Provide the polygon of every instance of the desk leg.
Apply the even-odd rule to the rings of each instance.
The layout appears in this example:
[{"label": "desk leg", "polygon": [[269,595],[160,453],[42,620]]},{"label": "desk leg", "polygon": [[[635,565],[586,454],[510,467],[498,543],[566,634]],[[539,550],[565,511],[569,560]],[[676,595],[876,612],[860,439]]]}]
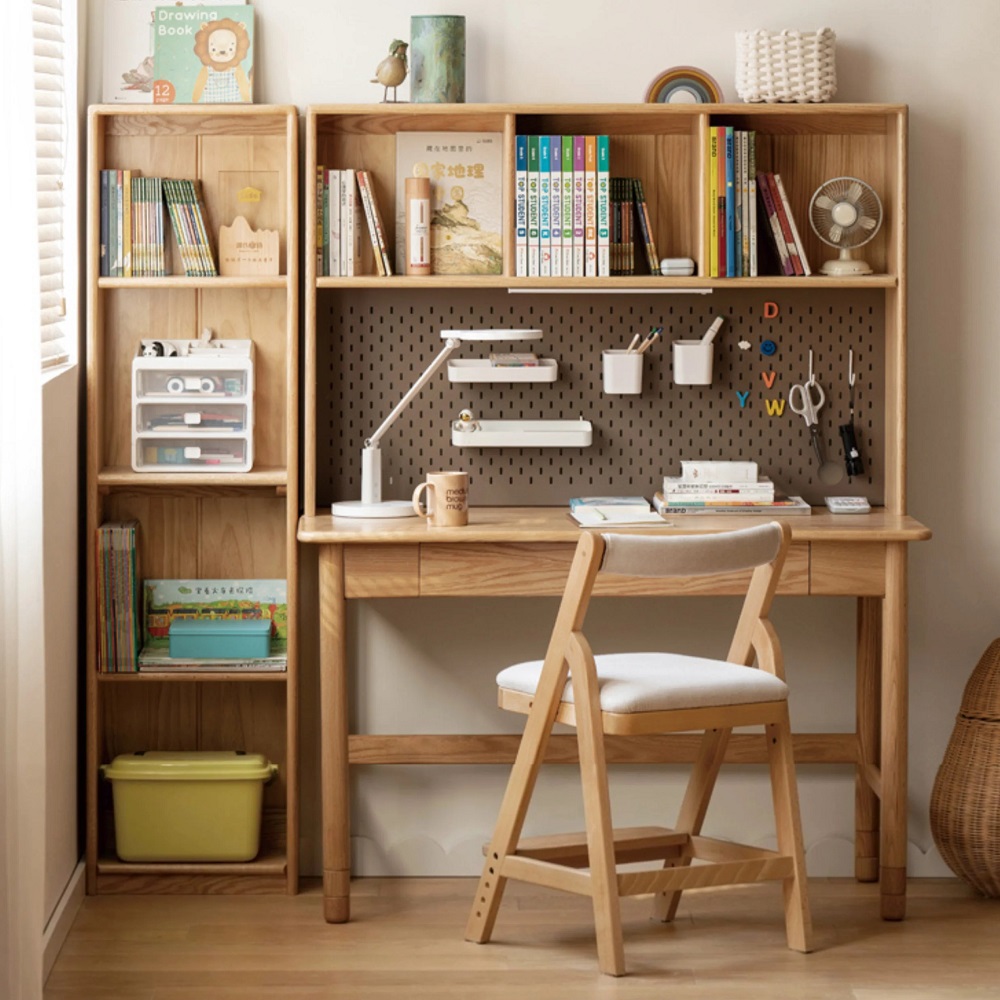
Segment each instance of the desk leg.
[{"label": "desk leg", "polygon": [[906,907],[907,803],[908,678],[907,619],[907,548],[904,542],[889,542],[886,551],[886,591],[883,603],[882,623],[881,762],[881,867],[880,871],[881,915],[885,920],[903,920]]},{"label": "desk leg", "polygon": [[332,923],[348,922],[350,918],[350,787],[349,783],[347,669],[345,646],[345,598],[343,576],[343,547],[339,545],[324,545],[319,548],[320,663],[321,783],[323,834],[323,884],[325,921]]},{"label": "desk leg", "polygon": [[855,822],[855,878],[862,883],[878,881],[879,865],[879,797],[870,780],[871,773],[879,766],[880,719],[881,620],[882,602],[880,598],[864,597],[857,600],[856,711],[856,728],[858,740],[858,760],[856,769]]}]

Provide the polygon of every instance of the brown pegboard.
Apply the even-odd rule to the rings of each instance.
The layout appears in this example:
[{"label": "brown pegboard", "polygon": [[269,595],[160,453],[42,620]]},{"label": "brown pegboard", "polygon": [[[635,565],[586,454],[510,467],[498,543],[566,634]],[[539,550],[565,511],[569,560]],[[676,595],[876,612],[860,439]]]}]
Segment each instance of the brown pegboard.
[{"label": "brown pegboard", "polygon": [[[317,293],[317,505],[359,497],[361,446],[439,350],[441,329],[541,327],[545,339],[526,345],[464,343],[453,358],[485,357],[491,350],[530,350],[560,362],[556,383],[451,384],[442,368],[382,439],[384,498],[407,498],[428,469],[467,469],[475,505],[561,505],[574,495],[655,492],[665,474],[680,474],[680,459],[753,458],[780,487],[818,505],[826,495],[864,495],[875,505],[884,500],[884,295],[878,290],[717,290],[712,294],[511,294],[504,290],[324,290]],[[594,443],[588,448],[461,448],[451,445],[451,423],[465,407],[481,418],[587,418],[594,424]],[[843,468],[843,447],[836,427],[848,420],[848,349],[855,351],[855,424],[866,474],[833,485],[821,483],[804,421],[786,403],[790,385],[807,377],[809,348],[814,351],[814,370],[828,398],[820,416],[827,458]],[[647,354],[642,396],[608,396],[601,388],[601,349],[627,346],[635,332],[645,334],[652,326],[663,326],[665,339]],[[727,320],[716,341],[714,382],[710,387],[681,387],[672,383],[670,340],[699,338],[718,314]],[[767,414],[766,399],[786,401],[782,416]],[[773,357],[762,355],[761,343],[769,338],[778,346]],[[777,318],[764,318],[768,300],[778,305]],[[761,373],[776,373],[772,389],[767,389]],[[742,408],[736,390],[750,393]]]}]

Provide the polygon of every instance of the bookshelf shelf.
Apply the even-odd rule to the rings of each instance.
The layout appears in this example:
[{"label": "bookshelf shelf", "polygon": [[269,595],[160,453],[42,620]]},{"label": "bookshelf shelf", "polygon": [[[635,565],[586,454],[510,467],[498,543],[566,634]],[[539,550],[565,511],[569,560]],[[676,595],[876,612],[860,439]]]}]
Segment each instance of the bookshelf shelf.
[{"label": "bookshelf shelf", "polygon": [[102,469],[97,475],[97,484],[102,487],[155,487],[162,486],[183,487],[188,486],[196,488],[209,486],[234,487],[283,487],[288,485],[288,470],[284,467],[256,467],[247,473],[158,473],[136,472],[130,468],[118,467]]},{"label": "bookshelf shelf", "polygon": [[231,683],[287,682],[288,675],[286,671],[192,671],[171,673],[142,672],[126,673],[98,673],[98,683],[132,684],[137,683],[187,683],[198,682]]},{"label": "bookshelf shelf", "polygon": [[200,288],[235,289],[247,289],[268,288],[283,289],[288,287],[290,278],[286,275],[264,276],[236,276],[190,277],[182,275],[172,275],[163,277],[99,277],[97,287],[101,289],[128,289],[132,290]]},{"label": "bookshelf shelf", "polygon": [[[100,622],[96,559],[88,558],[86,674],[86,863],[88,892],[296,892],[298,880],[298,567],[295,535],[299,512],[298,475],[298,116],[294,106],[98,106],[89,109],[87,185],[87,538],[95,539],[101,523],[137,520],[139,578],[190,579],[285,579],[288,604],[288,670],[115,674],[98,672]],[[260,857],[246,865],[125,864],[114,860],[114,825],[110,789],[99,778],[99,767],[120,754],[143,750],[191,750],[214,747],[262,753],[279,766],[277,776],[264,789],[264,829]],[[254,341],[254,466],[248,472],[136,472],[131,468],[132,364],[141,340],[196,340],[207,327],[219,338]],[[280,274],[272,276],[185,277],[166,214],[167,268],[174,273],[164,277],[100,277],[100,194],[102,170],[131,170],[133,177],[167,177],[200,181],[210,244],[217,249],[219,228],[243,213],[253,226],[278,232]],[[260,196],[249,203],[239,196],[248,185]]]}]

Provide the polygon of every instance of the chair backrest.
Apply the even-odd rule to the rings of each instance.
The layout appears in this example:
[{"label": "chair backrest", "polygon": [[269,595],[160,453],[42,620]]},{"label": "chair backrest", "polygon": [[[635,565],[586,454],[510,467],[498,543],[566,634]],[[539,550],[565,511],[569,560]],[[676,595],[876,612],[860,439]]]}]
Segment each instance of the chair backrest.
[{"label": "chair backrest", "polygon": [[775,521],[767,524],[721,533],[697,535],[647,536],[632,534],[603,534],[605,549],[600,571],[606,573],[647,577],[680,577],[707,576],[740,571],[771,563],[783,548],[783,527]]},{"label": "chair backrest", "polygon": [[768,616],[790,540],[790,528],[781,522],[770,523],[737,530],[696,535],[602,534],[583,533],[579,541],[550,646],[551,656],[573,632],[579,639],[595,580],[599,574],[662,577],[712,576],[753,570],[726,660],[748,666],[757,659],[759,666],[783,679],[783,668],[780,645]]}]

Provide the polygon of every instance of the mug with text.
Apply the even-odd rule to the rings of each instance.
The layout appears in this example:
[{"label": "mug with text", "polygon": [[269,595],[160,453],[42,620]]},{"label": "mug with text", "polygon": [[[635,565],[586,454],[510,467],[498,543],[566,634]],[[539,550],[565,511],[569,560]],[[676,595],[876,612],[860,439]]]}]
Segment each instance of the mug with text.
[{"label": "mug with text", "polygon": [[[426,518],[430,526],[463,526],[468,524],[468,496],[469,478],[468,473],[459,471],[441,471],[427,473],[426,481],[418,485],[413,495],[413,506],[417,514]],[[426,490],[425,507],[421,505],[421,493]]]}]

